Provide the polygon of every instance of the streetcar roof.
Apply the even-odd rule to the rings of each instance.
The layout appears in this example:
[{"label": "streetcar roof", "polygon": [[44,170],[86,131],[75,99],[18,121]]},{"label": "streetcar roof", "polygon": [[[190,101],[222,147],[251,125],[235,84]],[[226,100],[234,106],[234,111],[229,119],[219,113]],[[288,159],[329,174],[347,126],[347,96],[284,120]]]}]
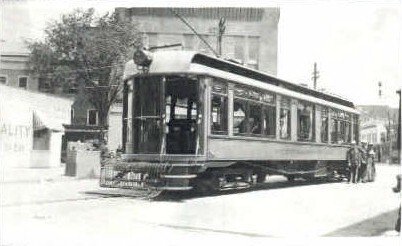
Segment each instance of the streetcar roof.
[{"label": "streetcar roof", "polygon": [[[251,81],[259,81],[266,85],[267,89],[272,89],[276,92],[289,95],[289,93],[283,93],[288,90],[300,95],[307,95],[306,100],[311,97],[317,98],[325,101],[344,106],[339,108],[345,109],[346,108],[354,113],[360,113],[356,110],[350,110],[355,108],[352,102],[337,96],[315,90],[280,79],[272,75],[256,70],[222,59],[210,56],[193,51],[185,51],[172,50],[168,51],[160,51],[153,53],[153,59],[149,69],[150,74],[155,73],[159,74],[188,73],[199,73],[208,74],[230,80],[234,80],[244,84],[248,84],[261,87]],[[126,64],[124,75],[124,79],[129,79],[138,74],[138,70],[132,60]],[[240,76],[248,79],[240,81],[233,78]]]}]

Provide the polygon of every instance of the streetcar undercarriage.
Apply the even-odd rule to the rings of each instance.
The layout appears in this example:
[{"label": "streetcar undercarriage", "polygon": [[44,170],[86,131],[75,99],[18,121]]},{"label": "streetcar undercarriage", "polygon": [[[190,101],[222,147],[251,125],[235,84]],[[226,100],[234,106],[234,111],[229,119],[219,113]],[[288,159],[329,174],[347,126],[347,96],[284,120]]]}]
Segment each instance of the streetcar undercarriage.
[{"label": "streetcar undercarriage", "polygon": [[266,181],[267,175],[283,175],[290,181],[300,178],[311,181],[317,178],[324,178],[328,180],[341,180],[348,176],[348,169],[345,161],[272,161],[268,162],[256,161],[231,162],[231,165],[224,167],[209,167],[209,162],[187,164],[183,163],[171,164],[173,163],[145,162],[123,162],[117,165],[103,166],[101,170],[101,176],[100,183],[101,187],[128,189],[137,189],[164,191],[180,191],[195,190],[203,192],[216,192],[228,190],[235,190],[251,188]]}]

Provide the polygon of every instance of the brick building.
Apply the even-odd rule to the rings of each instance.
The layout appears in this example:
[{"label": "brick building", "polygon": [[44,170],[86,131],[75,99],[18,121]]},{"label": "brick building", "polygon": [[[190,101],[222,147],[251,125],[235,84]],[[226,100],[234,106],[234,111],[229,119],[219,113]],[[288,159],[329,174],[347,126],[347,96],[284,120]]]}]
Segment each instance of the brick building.
[{"label": "brick building", "polygon": [[[223,16],[226,20],[226,28],[222,40],[222,57],[235,60],[249,67],[261,70],[273,75],[277,74],[278,27],[280,12],[278,8],[177,8],[173,10],[181,16],[194,27],[197,32],[216,50],[217,44],[218,23]],[[115,11],[121,21],[134,21],[138,22],[140,30],[144,36],[144,44],[149,47],[181,43],[184,50],[197,50],[206,53],[212,54],[205,44],[168,8],[116,8]]]},{"label": "brick building", "polygon": [[14,87],[18,87],[22,89],[26,89],[32,91],[38,91],[39,89],[38,79],[31,74],[28,65],[29,53],[14,53],[2,53],[0,57],[0,84],[6,85]]}]

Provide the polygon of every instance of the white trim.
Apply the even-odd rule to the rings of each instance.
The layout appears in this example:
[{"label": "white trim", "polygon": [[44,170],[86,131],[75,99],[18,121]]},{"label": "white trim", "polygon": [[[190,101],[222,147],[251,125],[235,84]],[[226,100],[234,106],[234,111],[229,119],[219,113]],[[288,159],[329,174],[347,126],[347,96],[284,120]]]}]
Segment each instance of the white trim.
[{"label": "white trim", "polygon": [[[23,88],[27,90],[28,88],[29,80],[29,76],[25,75],[18,75],[18,80],[17,87],[19,88]],[[26,82],[26,87],[21,87],[20,84],[20,80],[21,78],[25,78],[27,79]]]},{"label": "white trim", "polygon": [[[98,126],[99,124],[99,113],[97,109],[93,109],[93,108],[91,109],[87,109],[87,125],[90,126]],[[89,124],[89,111],[96,111],[96,124]]]},{"label": "white trim", "polygon": [[4,74],[0,74],[0,77],[5,77],[6,79],[6,83],[2,85],[8,85],[8,75]]},{"label": "white trim", "polygon": [[243,84],[247,83],[248,85],[265,90],[266,90],[282,95],[290,97],[297,99],[303,100],[321,105],[323,105],[356,114],[361,114],[357,110],[349,107],[326,101],[325,100],[310,96],[297,92],[291,91],[287,89],[269,84],[256,80],[224,71],[198,64],[192,63],[188,72],[201,73],[231,81]]}]

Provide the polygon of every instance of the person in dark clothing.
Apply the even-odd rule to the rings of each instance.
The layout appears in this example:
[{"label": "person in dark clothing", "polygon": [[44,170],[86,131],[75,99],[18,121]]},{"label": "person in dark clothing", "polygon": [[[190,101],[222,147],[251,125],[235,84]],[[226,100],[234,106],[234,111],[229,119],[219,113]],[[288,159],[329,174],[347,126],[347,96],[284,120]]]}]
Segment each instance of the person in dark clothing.
[{"label": "person in dark clothing", "polygon": [[359,168],[361,164],[361,152],[355,142],[352,142],[352,145],[350,149],[348,150],[347,155],[347,159],[350,172],[349,179],[348,177],[348,182],[357,183],[358,179],[358,176]]},{"label": "person in dark clothing", "polygon": [[367,152],[366,143],[362,142],[361,145],[362,146],[358,146],[361,156],[361,164],[358,171],[358,175],[357,182],[361,182],[365,183],[366,182],[367,170]]}]

